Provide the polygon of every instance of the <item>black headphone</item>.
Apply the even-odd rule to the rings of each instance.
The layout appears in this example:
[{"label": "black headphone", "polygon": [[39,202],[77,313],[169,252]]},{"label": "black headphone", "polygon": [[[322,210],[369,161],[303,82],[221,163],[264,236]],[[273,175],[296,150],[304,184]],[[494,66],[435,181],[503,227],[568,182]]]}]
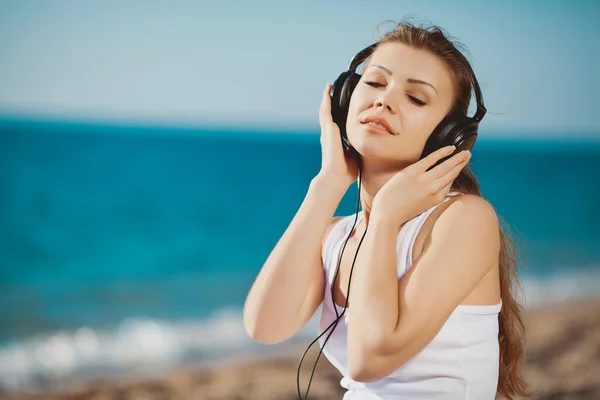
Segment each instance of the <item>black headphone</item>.
[{"label": "black headphone", "polygon": [[[477,103],[477,109],[473,118],[462,115],[450,115],[444,118],[436,127],[428,139],[421,154],[420,159],[445,146],[454,145],[457,149],[451,154],[441,159],[428,169],[428,171],[462,150],[471,150],[475,144],[479,123],[486,113],[479,85],[472,69],[467,63],[470,72],[473,78],[474,90]],[[347,151],[352,152],[357,159],[359,168],[359,182],[358,193],[360,202],[360,192],[362,180],[362,170],[359,155],[352,147],[347,139],[346,124],[350,99],[352,94],[362,75],[356,73],[356,68],[370,56],[379,44],[375,43],[362,50],[351,59],[348,70],[339,75],[332,87],[331,109],[333,120],[339,127],[343,146]],[[357,247],[350,273],[345,306],[340,316],[338,314],[333,295],[334,284],[336,280],[344,250],[357,222],[359,201],[357,203],[354,224],[347,237],[338,259],[338,263],[331,287],[331,300],[337,317],[308,347],[302,356],[298,366],[297,382],[298,398],[302,400],[300,389],[299,377],[301,364],[310,347],[322,336],[331,329],[327,336],[314,364],[304,400],[306,400],[315,369],[321,354],[329,338],[340,320],[347,310],[352,273],[354,266],[354,262],[367,231],[366,229]]]}]

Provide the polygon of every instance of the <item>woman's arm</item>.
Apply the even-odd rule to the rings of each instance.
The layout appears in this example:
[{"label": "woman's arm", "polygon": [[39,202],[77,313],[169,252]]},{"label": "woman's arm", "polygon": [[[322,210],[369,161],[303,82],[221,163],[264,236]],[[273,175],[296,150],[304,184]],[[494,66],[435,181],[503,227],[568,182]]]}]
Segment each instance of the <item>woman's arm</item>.
[{"label": "woman's arm", "polygon": [[267,344],[275,344],[283,341],[296,334],[312,316],[322,301],[325,281],[321,258],[323,240],[336,219],[332,223],[332,217],[348,187],[332,177],[318,174],[311,182],[306,197],[295,216],[267,259],[250,290],[244,306],[244,326],[250,337],[257,341]]},{"label": "woman's arm", "polygon": [[498,260],[500,245],[498,219],[492,206],[479,196],[464,195],[452,201],[435,222],[424,249],[410,270],[398,281],[395,249],[396,229],[383,218],[373,217],[356,262],[351,295],[353,300],[348,319],[348,344],[349,370],[352,378],[359,381],[370,382],[379,380],[401,366],[420,351],[434,338],[453,311],[473,289]]}]

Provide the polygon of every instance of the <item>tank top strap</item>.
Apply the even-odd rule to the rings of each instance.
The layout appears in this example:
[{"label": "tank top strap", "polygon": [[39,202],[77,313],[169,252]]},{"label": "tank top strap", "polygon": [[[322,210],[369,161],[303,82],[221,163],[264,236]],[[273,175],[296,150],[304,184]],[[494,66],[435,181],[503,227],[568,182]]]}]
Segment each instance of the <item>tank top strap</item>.
[{"label": "tank top strap", "polygon": [[431,213],[438,207],[455,196],[463,194],[455,191],[450,191],[442,202],[431,207],[407,222],[401,231],[403,233],[398,242],[398,254],[406,254],[402,267],[398,269],[400,274],[406,273],[412,265],[413,246],[420,230]]},{"label": "tank top strap", "polygon": [[[412,249],[418,233],[427,218],[438,206],[447,201],[452,197],[462,193],[451,191],[441,203],[430,208],[421,214],[406,222],[399,232],[396,245],[398,260],[398,275],[399,277],[405,273],[412,264]],[[357,224],[362,218],[363,211],[358,212],[342,218],[334,225],[324,243],[322,254],[322,263],[326,276],[328,282],[332,280],[333,272],[337,266],[338,259],[334,256],[339,253],[339,247],[341,247],[344,239],[349,235],[355,220]],[[401,256],[406,254],[406,259]]]},{"label": "tank top strap", "polygon": [[442,202],[438,204],[431,207],[422,213],[418,215],[409,221],[413,227],[414,226],[416,231],[418,232],[430,214],[438,207],[442,204],[449,200],[453,197],[462,194],[459,192],[450,192],[444,199]]}]

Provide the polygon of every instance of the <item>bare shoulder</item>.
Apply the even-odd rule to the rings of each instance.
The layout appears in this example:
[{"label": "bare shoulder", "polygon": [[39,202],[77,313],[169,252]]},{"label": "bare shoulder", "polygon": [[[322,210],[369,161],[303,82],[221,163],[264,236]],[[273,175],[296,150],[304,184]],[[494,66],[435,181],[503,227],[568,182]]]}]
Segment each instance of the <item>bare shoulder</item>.
[{"label": "bare shoulder", "polygon": [[456,196],[442,204],[433,211],[427,220],[431,219],[433,230],[438,230],[442,229],[446,230],[459,228],[464,225],[473,226],[480,228],[498,228],[498,218],[494,207],[485,199],[480,196],[471,194],[464,194]]},{"label": "bare shoulder", "polygon": [[444,204],[448,205],[443,209],[448,213],[445,215],[454,215],[463,217],[472,216],[476,218],[483,218],[489,221],[488,219],[496,216],[496,212],[492,204],[482,197],[474,194],[464,194],[455,196]]},{"label": "bare shoulder", "polygon": [[414,246],[413,255],[415,260],[421,252],[425,243],[436,236],[442,237],[451,234],[457,234],[464,235],[466,239],[477,235],[490,234],[491,240],[496,241],[499,227],[499,222],[497,214],[492,204],[480,196],[471,194],[463,194],[454,197],[437,207],[427,218],[417,236]]}]

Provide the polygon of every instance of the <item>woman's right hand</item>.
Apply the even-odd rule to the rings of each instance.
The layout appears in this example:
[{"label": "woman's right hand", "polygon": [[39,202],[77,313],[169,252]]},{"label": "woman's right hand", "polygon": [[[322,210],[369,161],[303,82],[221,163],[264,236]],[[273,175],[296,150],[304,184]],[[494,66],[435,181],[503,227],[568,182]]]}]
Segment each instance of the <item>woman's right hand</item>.
[{"label": "woman's right hand", "polygon": [[320,126],[321,130],[320,140],[322,151],[322,166],[319,174],[334,179],[338,180],[347,187],[353,184],[358,178],[358,164],[354,155],[349,151],[345,150],[342,143],[340,130],[338,126],[333,120],[331,109],[331,98],[330,93],[332,85],[327,83],[323,95],[319,113]]}]

